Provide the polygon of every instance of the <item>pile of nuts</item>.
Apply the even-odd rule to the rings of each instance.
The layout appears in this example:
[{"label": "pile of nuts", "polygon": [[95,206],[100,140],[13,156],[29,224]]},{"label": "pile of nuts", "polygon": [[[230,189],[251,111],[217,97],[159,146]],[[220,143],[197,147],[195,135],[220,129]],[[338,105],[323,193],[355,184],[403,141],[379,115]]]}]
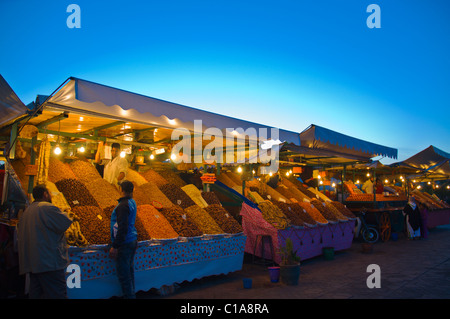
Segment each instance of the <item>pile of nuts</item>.
[{"label": "pile of nuts", "polygon": [[321,214],[319,210],[314,207],[310,202],[299,202],[295,204],[298,205],[303,209],[303,211],[313,218],[316,223],[327,224],[328,222],[328,220]]},{"label": "pile of nuts", "polygon": [[327,221],[332,222],[336,222],[340,221],[338,219],[330,209],[326,206],[324,205],[326,204],[321,202],[317,199],[313,199],[312,198],[311,203],[318,211],[319,209],[320,214],[327,219]]}]

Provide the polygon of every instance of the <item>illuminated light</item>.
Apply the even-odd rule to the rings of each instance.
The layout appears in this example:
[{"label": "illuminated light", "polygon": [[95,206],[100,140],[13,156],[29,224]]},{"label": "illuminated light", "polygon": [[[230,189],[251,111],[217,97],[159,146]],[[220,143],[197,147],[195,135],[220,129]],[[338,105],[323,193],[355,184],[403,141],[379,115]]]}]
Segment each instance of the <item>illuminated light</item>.
[{"label": "illuminated light", "polygon": [[176,155],[175,154],[171,154],[170,158],[172,159],[170,160],[175,160],[176,159]]},{"label": "illuminated light", "polygon": [[237,170],[238,173],[242,173],[242,167],[239,166]]},{"label": "illuminated light", "polygon": [[428,185],[431,185],[431,182],[429,180]]},{"label": "illuminated light", "polygon": [[269,176],[272,176],[273,175],[271,171],[269,174]]},{"label": "illuminated light", "polygon": [[121,151],[120,153],[120,157],[123,158],[125,158],[126,155],[125,151]]},{"label": "illuminated light", "polygon": [[286,171],[286,176],[289,176],[290,174],[289,170],[287,173]]},{"label": "illuminated light", "polygon": [[321,186],[323,183],[323,181],[321,179],[319,183]]},{"label": "illuminated light", "polygon": [[385,183],[389,183],[388,178],[387,180],[386,178]]},{"label": "illuminated light", "polygon": [[416,180],[414,178],[413,183],[416,183]]},{"label": "illuminated light", "polygon": [[439,188],[439,185],[434,186],[437,188]]},{"label": "illuminated light", "polygon": [[450,185],[447,185],[447,189],[450,189]]},{"label": "illuminated light", "polygon": [[154,159],[154,155],[152,153],[149,158],[152,160]]},{"label": "illuminated light", "polygon": [[370,177],[370,173],[367,173],[367,177]]},{"label": "illuminated light", "polygon": [[54,154],[59,155],[60,155],[62,151],[60,147],[59,146],[58,144],[54,150]]},{"label": "illuminated light", "polygon": [[358,180],[357,179],[356,184],[360,184],[360,181]]},{"label": "illuminated light", "polygon": [[318,177],[319,181],[321,178],[321,176],[319,174]]},{"label": "illuminated light", "polygon": [[336,184],[334,183],[332,183],[332,187],[335,188],[336,186]]},{"label": "illuminated light", "polygon": [[403,176],[400,176],[400,179],[403,179]]},{"label": "illuminated light", "polygon": [[169,124],[174,125],[176,124],[176,120],[174,119],[168,119]]},{"label": "illuminated light", "polygon": [[291,170],[289,170],[289,173],[292,174],[294,172]]},{"label": "illuminated light", "polygon": [[84,117],[79,117],[79,121],[84,121]]},{"label": "illuminated light", "polygon": [[418,184],[417,189],[420,189],[422,187],[419,185]]},{"label": "illuminated light", "polygon": [[252,170],[252,173],[255,174],[256,173],[255,170]]},{"label": "illuminated light", "polygon": [[78,151],[82,153],[86,152],[85,151],[85,149],[83,146],[79,148]]}]

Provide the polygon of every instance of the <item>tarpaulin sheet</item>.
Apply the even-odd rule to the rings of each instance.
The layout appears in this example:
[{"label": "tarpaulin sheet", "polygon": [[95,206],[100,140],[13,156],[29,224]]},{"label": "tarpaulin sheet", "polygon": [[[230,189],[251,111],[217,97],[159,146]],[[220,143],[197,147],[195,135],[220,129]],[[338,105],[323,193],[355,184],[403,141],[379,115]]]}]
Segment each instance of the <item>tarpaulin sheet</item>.
[{"label": "tarpaulin sheet", "polygon": [[26,114],[27,108],[15,93],[3,77],[0,74],[0,127],[5,124],[18,117]]}]

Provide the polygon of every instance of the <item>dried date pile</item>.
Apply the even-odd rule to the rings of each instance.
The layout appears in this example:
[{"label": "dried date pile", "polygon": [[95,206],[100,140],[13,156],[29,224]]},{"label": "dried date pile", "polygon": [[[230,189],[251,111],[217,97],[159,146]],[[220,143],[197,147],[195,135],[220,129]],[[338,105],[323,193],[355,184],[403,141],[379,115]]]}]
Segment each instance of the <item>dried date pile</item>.
[{"label": "dried date pile", "polygon": [[331,204],[335,206],[343,215],[350,219],[355,219],[356,217],[345,205],[337,201],[332,201]]},{"label": "dried date pile", "polygon": [[162,192],[166,195],[173,204],[178,205],[184,209],[185,209],[191,206],[195,205],[195,202],[179,187],[173,184],[167,183],[167,184],[160,186],[159,187]]},{"label": "dried date pile", "polygon": [[199,236],[203,235],[203,233],[186,213],[182,208],[176,205],[172,205],[174,206],[161,208],[160,213],[164,215],[169,222],[173,228],[180,236],[185,237],[192,237]]},{"label": "dried date pile", "polygon": [[178,187],[182,187],[186,185],[186,182],[182,180],[180,176],[175,172],[171,170],[162,170],[157,173],[169,183],[171,183],[177,185]]},{"label": "dried date pile", "polygon": [[108,244],[110,241],[110,219],[105,216],[102,209],[97,206],[78,206],[73,208],[73,212],[78,217],[79,221],[80,230],[90,245],[91,244],[95,244],[99,245]]},{"label": "dried date pile", "polygon": [[201,192],[201,195],[204,200],[205,200],[208,205],[213,205],[218,204],[216,205],[221,205],[220,201],[216,195],[212,192]]},{"label": "dried date pile", "polygon": [[159,188],[160,187],[168,183],[168,181],[155,171],[152,169],[148,169],[147,171],[139,173],[149,182],[152,182],[156,184]]},{"label": "dried date pile", "polygon": [[218,225],[224,232],[232,234],[239,233],[243,231],[242,227],[233,216],[231,216],[221,205],[213,204],[206,207],[205,209],[211,217],[215,220]]},{"label": "dried date pile", "polygon": [[71,208],[78,206],[95,206],[99,207],[99,205],[84,184],[80,181],[76,179],[66,178],[67,179],[62,179],[54,183],[59,191],[63,193],[64,196]]}]

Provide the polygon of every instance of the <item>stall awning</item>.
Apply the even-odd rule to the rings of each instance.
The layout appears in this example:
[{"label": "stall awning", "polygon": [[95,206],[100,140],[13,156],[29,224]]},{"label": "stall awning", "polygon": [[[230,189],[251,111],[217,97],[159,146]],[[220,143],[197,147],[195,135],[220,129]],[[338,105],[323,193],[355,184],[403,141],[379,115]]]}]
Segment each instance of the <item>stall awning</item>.
[{"label": "stall awning", "polygon": [[27,107],[24,104],[18,97],[3,77],[0,74],[0,127],[13,120],[20,116],[25,115],[27,111]]},{"label": "stall awning", "polygon": [[437,178],[441,177],[447,179],[450,175],[450,154],[432,145],[429,146],[429,147],[414,155],[404,161],[391,164],[391,166],[396,167],[403,167],[417,170],[416,173],[420,173],[424,174],[428,177],[433,177]]},{"label": "stall awning", "polygon": [[[182,127],[194,131],[194,120],[201,120],[204,128],[219,128],[225,134],[234,130],[241,129],[248,133],[247,129],[254,128],[258,137],[262,137],[258,129],[267,129],[267,138],[271,138],[271,131],[272,127],[210,112],[162,100],[130,92],[77,78],[72,77],[44,104],[69,111],[74,110],[81,111],[94,116],[108,117],[112,119],[129,121],[173,129]],[[283,142],[293,143],[299,146],[300,142],[299,133],[285,130],[279,129],[279,139]]]},{"label": "stall awning", "polygon": [[301,145],[306,147],[334,151],[338,153],[351,155],[363,158],[369,159],[373,157],[380,156],[388,157],[396,159],[398,151],[394,148],[384,146],[359,139],[312,124],[300,134]]}]

